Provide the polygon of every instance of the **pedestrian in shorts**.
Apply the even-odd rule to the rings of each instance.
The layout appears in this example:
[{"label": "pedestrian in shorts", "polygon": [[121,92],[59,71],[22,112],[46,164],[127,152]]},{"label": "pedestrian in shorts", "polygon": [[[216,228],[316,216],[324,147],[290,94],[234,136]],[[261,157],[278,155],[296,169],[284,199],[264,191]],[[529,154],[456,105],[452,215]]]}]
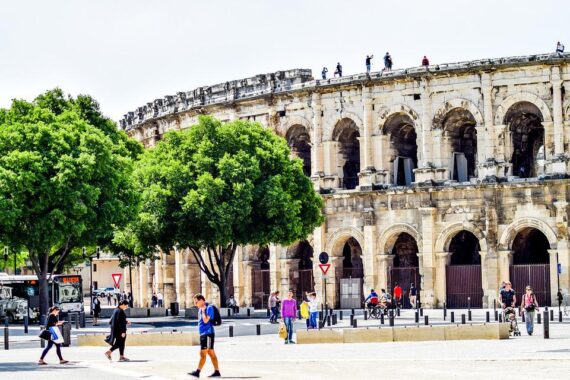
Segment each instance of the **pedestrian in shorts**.
[{"label": "pedestrian in shorts", "polygon": [[200,374],[206,362],[207,356],[209,356],[215,370],[209,377],[221,377],[219,369],[218,360],[214,350],[214,346],[215,334],[213,322],[214,316],[214,306],[206,304],[205,297],[201,294],[196,294],[194,297],[194,305],[199,309],[198,316],[198,326],[200,338],[200,344],[201,348],[200,353],[200,358],[198,368],[194,371],[188,374],[195,377],[200,377]]}]

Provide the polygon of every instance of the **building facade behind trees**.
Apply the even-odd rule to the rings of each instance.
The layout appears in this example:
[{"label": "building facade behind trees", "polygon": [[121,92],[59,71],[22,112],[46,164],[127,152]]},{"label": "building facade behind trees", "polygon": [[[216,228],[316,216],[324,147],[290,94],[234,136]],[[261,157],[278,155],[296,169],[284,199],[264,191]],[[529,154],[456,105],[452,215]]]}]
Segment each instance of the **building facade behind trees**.
[{"label": "building facade behind trees", "polygon": [[[284,137],[325,200],[326,222],[307,239],[289,246],[241,247],[234,262],[228,294],[234,294],[240,305],[265,307],[270,291],[296,288],[298,297],[313,287],[323,300],[323,281],[318,264],[318,254],[326,250],[332,259],[327,282],[327,304],[337,307],[368,292],[370,288],[391,290],[398,281],[406,292],[413,281],[419,290],[422,304],[427,307],[440,307],[491,306],[497,298],[501,281],[510,279],[518,293],[529,283],[534,288],[540,304],[553,304],[559,286],[566,296],[570,289],[568,234],[570,99],[564,88],[570,88],[570,56],[535,55],[448,64],[319,80],[314,80],[310,70],[299,69],[255,76],[158,99],[125,115],[119,126],[150,148],[168,131],[189,128],[200,114],[210,114],[226,122],[237,118],[255,120]],[[159,260],[144,263],[133,273],[134,295],[139,305],[148,305],[153,289],[161,289],[167,302],[178,301],[182,307],[192,305],[191,295],[200,291],[215,302],[218,293],[200,272],[190,253],[183,249],[174,249]]]}]

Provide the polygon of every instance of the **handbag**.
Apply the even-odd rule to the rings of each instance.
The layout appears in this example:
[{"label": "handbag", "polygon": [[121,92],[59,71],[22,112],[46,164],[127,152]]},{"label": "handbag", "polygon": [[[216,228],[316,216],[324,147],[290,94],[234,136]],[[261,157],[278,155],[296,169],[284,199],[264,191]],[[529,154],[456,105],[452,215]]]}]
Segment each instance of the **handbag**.
[{"label": "handbag", "polygon": [[41,331],[38,336],[40,339],[47,340],[51,340],[52,336],[51,332],[49,330],[45,329]]},{"label": "handbag", "polygon": [[284,323],[280,323],[278,332],[279,338],[285,339],[288,335],[287,330]]},{"label": "handbag", "polygon": [[107,344],[112,345],[111,335],[107,335],[104,340]]}]

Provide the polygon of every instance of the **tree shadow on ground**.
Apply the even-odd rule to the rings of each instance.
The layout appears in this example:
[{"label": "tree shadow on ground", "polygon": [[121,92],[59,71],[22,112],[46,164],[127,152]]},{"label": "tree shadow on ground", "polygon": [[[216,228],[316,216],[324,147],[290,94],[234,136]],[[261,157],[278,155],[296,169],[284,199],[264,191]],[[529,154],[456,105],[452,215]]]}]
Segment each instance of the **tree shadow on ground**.
[{"label": "tree shadow on ground", "polygon": [[79,365],[75,365],[72,363],[65,365],[54,364],[52,365],[40,366],[34,362],[16,362],[12,363],[0,363],[0,373],[5,372],[39,372],[59,370],[65,370],[84,369],[89,367]]}]

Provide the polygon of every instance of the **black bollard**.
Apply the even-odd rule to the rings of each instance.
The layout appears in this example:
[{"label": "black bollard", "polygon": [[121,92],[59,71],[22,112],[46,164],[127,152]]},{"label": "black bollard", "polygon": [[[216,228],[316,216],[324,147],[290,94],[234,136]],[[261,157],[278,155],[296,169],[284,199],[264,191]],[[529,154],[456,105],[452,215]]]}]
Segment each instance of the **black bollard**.
[{"label": "black bollard", "polygon": [[396,314],[399,318],[400,314],[400,308],[397,308],[396,310]]},{"label": "black bollard", "polygon": [[7,322],[7,317],[6,319],[6,323],[4,329],[4,346],[5,350],[9,350],[9,328]]},{"label": "black bollard", "polygon": [[351,310],[351,314],[354,315],[355,314],[355,310],[353,307]]},{"label": "black bollard", "polygon": [[450,313],[450,323],[454,323],[455,321],[455,317],[454,319],[455,315],[453,311]]},{"label": "black bollard", "polygon": [[262,325],[258,324],[256,326],[256,335],[261,335],[261,326]]},{"label": "black bollard", "polygon": [[472,314],[471,310],[468,310],[468,321],[471,321],[472,319]]},{"label": "black bollard", "polygon": [[498,318],[499,323],[502,323],[503,322],[502,318],[502,314],[499,314],[499,320]]},{"label": "black bollard", "polygon": [[366,310],[363,311],[364,319],[365,320],[369,319],[368,318],[368,311]]},{"label": "black bollard", "polygon": [[558,316],[558,320],[560,323],[563,322],[563,316],[562,311],[559,311]]},{"label": "black bollard", "polygon": [[72,326],[72,317],[71,313],[68,313],[67,316],[67,321],[70,327]]},{"label": "black bollard", "polygon": [[86,327],[85,322],[86,324],[85,317],[85,312],[83,312],[80,314],[81,322],[81,328],[85,328]]},{"label": "black bollard", "polygon": [[542,323],[541,318],[541,313],[537,313],[537,324],[541,324]]},{"label": "black bollard", "polygon": [[495,298],[493,301],[493,308],[496,312],[497,303]]},{"label": "black bollard", "polygon": [[447,315],[447,311],[446,302],[444,302],[443,305],[443,320],[446,320]]},{"label": "black bollard", "polygon": [[394,315],[392,310],[390,310],[388,315],[389,317],[389,326],[392,327],[394,326]]},{"label": "black bollard", "polygon": [[231,315],[231,310],[229,307],[227,310],[227,317],[229,318]]},{"label": "black bollard", "polygon": [[339,320],[343,320],[343,312],[341,309],[339,312]]},{"label": "black bollard", "polygon": [[357,320],[355,319],[353,319],[353,328],[357,328]]},{"label": "black bollard", "polygon": [[247,317],[250,317],[250,310],[251,309],[247,308]]},{"label": "black bollard", "polygon": [[488,311],[486,311],[486,323],[489,323],[490,321],[490,312]]},{"label": "black bollard", "polygon": [[323,312],[321,311],[319,311],[318,318],[319,320],[323,320],[324,319],[323,316]]},{"label": "black bollard", "polygon": [[266,312],[266,316],[269,317],[271,316],[271,312],[270,309],[267,309]]},{"label": "black bollard", "polygon": [[429,325],[429,318],[427,314],[424,318],[424,323],[426,326]]},{"label": "black bollard", "polygon": [[461,324],[465,324],[466,322],[465,314],[461,314]]},{"label": "black bollard", "polygon": [[28,317],[26,314],[24,317],[24,333],[27,334],[28,334],[28,326],[29,324]]},{"label": "black bollard", "polygon": [[318,322],[319,330],[323,328],[324,328],[324,322],[323,320],[319,320]]},{"label": "black bollard", "polygon": [[383,325],[385,323],[384,320],[384,313],[382,312],[380,312],[380,323]]},{"label": "black bollard", "polygon": [[498,321],[498,311],[496,310],[494,310],[494,320],[497,321]]},{"label": "black bollard", "polygon": [[335,325],[337,324],[337,314],[333,314],[332,317],[332,324]]},{"label": "black bollard", "polygon": [[423,313],[423,308],[418,309],[420,310],[420,316],[421,316],[425,315]]},{"label": "black bollard", "polygon": [[229,329],[229,337],[233,337],[234,335],[234,326],[231,326],[230,324]]},{"label": "black bollard", "polygon": [[78,329],[80,328],[79,313],[74,313],[75,315],[75,328]]},{"label": "black bollard", "polygon": [[350,317],[350,325],[352,326],[354,323],[354,314],[351,314]]},{"label": "black bollard", "polygon": [[554,321],[554,312],[551,308],[550,311],[550,321]]},{"label": "black bollard", "polygon": [[331,326],[331,316],[329,315],[328,314],[326,318],[327,324],[327,326]]},{"label": "black bollard", "polygon": [[416,310],[415,313],[415,323],[419,323],[419,311]]},{"label": "black bollard", "polygon": [[[550,323],[548,320],[548,311],[545,310],[544,313],[544,339],[550,339]],[[541,313],[537,314],[540,315],[540,314]]]}]

